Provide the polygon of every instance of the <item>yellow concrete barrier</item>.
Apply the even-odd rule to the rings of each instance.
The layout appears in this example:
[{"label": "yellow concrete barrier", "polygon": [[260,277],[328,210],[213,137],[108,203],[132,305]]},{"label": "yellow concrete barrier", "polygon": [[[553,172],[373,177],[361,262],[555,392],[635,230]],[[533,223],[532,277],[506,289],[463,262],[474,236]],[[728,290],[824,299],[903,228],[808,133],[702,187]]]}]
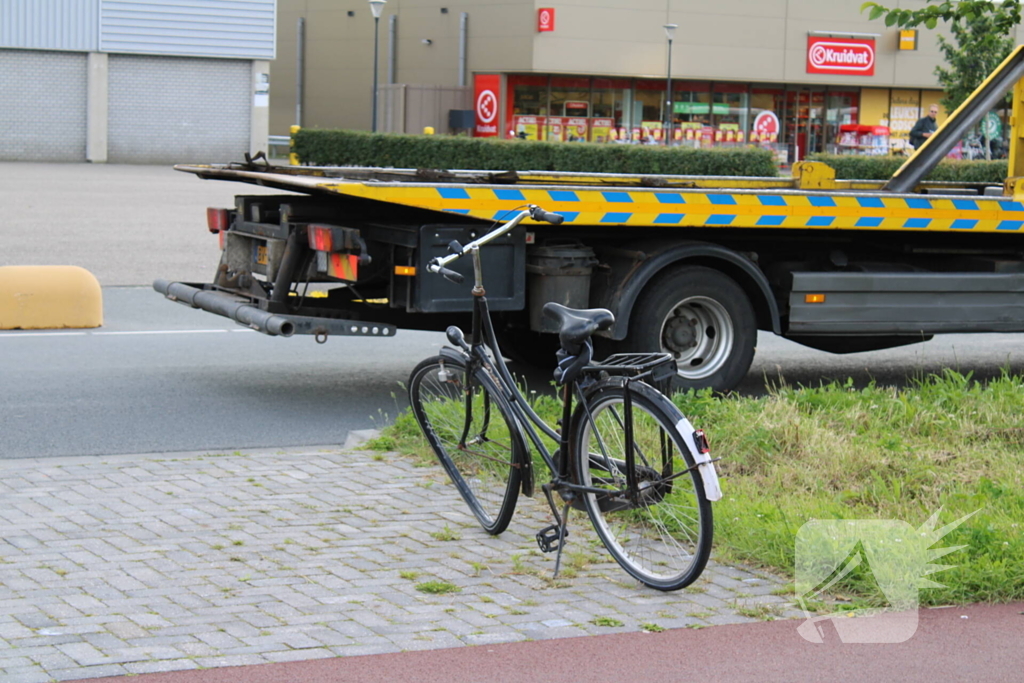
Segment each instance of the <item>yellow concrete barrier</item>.
[{"label": "yellow concrete barrier", "polygon": [[98,281],[89,271],[77,266],[2,266],[0,270],[0,329],[92,328],[101,326],[103,321],[102,293]]}]

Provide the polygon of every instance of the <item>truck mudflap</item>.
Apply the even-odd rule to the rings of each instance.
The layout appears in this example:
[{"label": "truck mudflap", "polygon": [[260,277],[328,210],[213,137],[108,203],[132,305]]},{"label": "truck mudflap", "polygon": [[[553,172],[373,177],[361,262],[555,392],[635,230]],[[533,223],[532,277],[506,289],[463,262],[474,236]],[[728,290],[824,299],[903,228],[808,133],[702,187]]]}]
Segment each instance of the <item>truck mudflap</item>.
[{"label": "truck mudflap", "polygon": [[206,289],[199,285],[162,280],[154,281],[153,288],[170,300],[228,318],[267,335],[289,337],[295,334],[315,335],[318,341],[325,341],[328,336],[369,336],[390,337],[395,336],[397,328],[393,325],[384,323],[272,313],[263,310],[246,298],[218,290]]}]

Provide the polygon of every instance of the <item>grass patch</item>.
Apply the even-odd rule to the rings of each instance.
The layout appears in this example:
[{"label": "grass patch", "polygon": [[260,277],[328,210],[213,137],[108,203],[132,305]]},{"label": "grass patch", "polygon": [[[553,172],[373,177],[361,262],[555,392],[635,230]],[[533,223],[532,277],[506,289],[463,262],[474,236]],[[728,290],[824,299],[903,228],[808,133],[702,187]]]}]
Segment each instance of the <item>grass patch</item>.
[{"label": "grass patch", "polygon": [[457,530],[451,529],[446,523],[442,529],[429,534],[431,537],[439,541],[455,541],[461,539],[461,535]]},{"label": "grass patch", "polygon": [[[1007,375],[981,384],[970,376],[947,370],[942,375],[922,378],[901,389],[871,385],[859,390],[849,382],[806,388],[778,387],[762,398],[717,399],[707,391],[676,396],[680,409],[711,435],[713,456],[724,458],[719,465],[726,497],[715,505],[716,553],[728,559],[770,568],[793,577],[796,533],[809,520],[848,519],[899,520],[917,529],[939,509],[938,527],[979,511],[932,547],[966,546],[936,562],[952,567],[928,577],[946,586],[921,590],[920,601],[927,605],[1024,600],[1024,427],[1020,427],[1024,406],[1024,379]],[[876,607],[887,603],[865,563],[832,589]]]},{"label": "grass patch", "polygon": [[[903,388],[837,382],[814,387],[776,387],[765,397],[714,397],[709,391],[678,394],[674,400],[691,422],[708,432],[723,481],[724,499],[714,505],[716,558],[767,568],[793,580],[796,536],[802,525],[811,520],[899,520],[917,529],[939,510],[938,527],[979,511],[932,547],[966,546],[936,562],[952,567],[928,577],[946,586],[921,590],[922,605],[1024,601],[1024,413],[1024,379],[1008,375],[983,383],[950,369],[941,374],[918,379]],[[437,462],[408,410],[384,431],[401,452]],[[885,599],[864,564],[832,588],[832,592],[852,597],[857,605],[885,605]],[[535,409],[551,423],[559,417],[557,400],[530,392]],[[519,557],[512,558],[514,573],[525,570]],[[546,471],[534,455],[539,480]],[[688,587],[689,593],[705,590],[701,585]]]},{"label": "grass patch", "polygon": [[617,619],[609,617],[597,617],[589,622],[597,626],[606,627],[623,627],[623,622]]},{"label": "grass patch", "polygon": [[446,594],[460,592],[461,588],[454,584],[445,581],[435,580],[419,583],[414,587],[418,591],[430,594]]}]

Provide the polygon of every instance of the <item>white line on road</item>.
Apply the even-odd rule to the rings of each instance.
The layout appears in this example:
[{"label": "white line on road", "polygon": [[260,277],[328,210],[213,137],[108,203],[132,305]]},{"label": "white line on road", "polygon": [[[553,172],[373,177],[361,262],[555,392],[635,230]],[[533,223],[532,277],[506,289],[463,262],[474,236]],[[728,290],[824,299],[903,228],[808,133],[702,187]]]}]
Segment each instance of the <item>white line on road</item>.
[{"label": "white line on road", "polygon": [[118,336],[143,335],[190,334],[233,333],[252,333],[256,331],[249,329],[239,329],[235,330],[221,329],[212,329],[210,330],[151,330],[129,331],[89,331],[67,332],[24,332],[18,331],[0,333],[0,338],[56,337],[81,336]]}]

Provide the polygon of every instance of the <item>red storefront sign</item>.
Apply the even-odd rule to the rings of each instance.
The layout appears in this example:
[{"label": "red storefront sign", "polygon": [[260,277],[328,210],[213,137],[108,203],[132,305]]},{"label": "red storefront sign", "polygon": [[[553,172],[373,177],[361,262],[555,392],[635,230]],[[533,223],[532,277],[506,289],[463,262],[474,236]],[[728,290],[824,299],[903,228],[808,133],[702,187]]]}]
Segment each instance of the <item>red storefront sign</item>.
[{"label": "red storefront sign", "polygon": [[554,31],[555,25],[555,8],[540,8],[538,11],[538,18],[537,31],[539,32]]},{"label": "red storefront sign", "polygon": [[500,76],[496,74],[489,74],[485,75],[476,75],[474,80],[475,100],[475,120],[474,137],[493,137],[498,135],[498,121],[499,101],[498,94],[500,90]]},{"label": "red storefront sign", "polygon": [[808,36],[806,73],[817,74],[849,75],[870,76],[874,74],[875,58],[875,39],[855,39]]}]

